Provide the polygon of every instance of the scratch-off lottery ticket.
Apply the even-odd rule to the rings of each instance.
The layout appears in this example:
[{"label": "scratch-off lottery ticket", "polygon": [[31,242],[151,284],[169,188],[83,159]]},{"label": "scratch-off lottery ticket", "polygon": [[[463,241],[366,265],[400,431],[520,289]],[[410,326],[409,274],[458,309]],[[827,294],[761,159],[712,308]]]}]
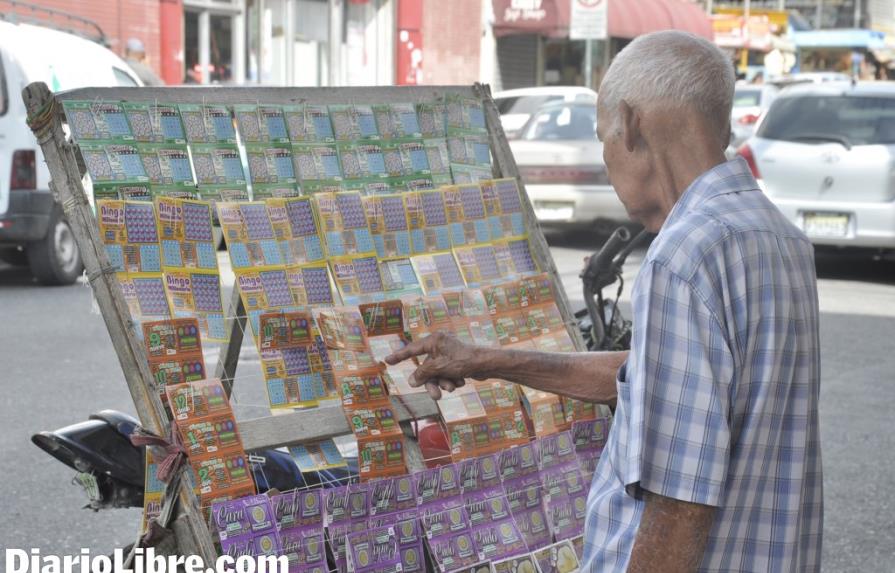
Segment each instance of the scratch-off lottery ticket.
[{"label": "scratch-off lottery ticket", "polygon": [[388,177],[390,174],[386,166],[385,159],[381,145],[377,142],[352,142],[339,144],[338,149],[342,169],[342,173],[346,180],[378,178]]},{"label": "scratch-off lottery ticket", "polygon": [[482,132],[487,130],[482,102],[477,99],[456,95],[448,95],[444,97],[446,108],[446,127],[449,132],[454,131],[461,131]]},{"label": "scratch-off lottery ticket", "polygon": [[336,307],[332,308],[315,310],[314,315],[322,336],[327,348],[343,350],[350,350],[362,352],[369,352],[366,330],[363,317],[357,307]]},{"label": "scratch-off lottery ticket", "polygon": [[177,186],[190,188],[194,186],[195,182],[186,145],[160,144],[140,144],[138,148],[145,172],[150,182],[155,185]]},{"label": "scratch-off lottery ticket", "polygon": [[383,297],[383,283],[379,268],[379,262],[374,254],[353,256],[333,257],[329,259],[334,279],[343,301],[347,304],[357,304],[379,300]]},{"label": "scratch-off lottery ticket", "polygon": [[151,372],[163,399],[167,400],[165,390],[166,386],[206,379],[205,368],[198,322],[194,319],[173,319],[143,323],[143,337]]},{"label": "scratch-off lottery ticket", "polygon": [[367,218],[376,248],[377,257],[384,258],[408,257],[411,253],[411,244],[403,198],[399,195],[380,195],[364,197],[363,202]]},{"label": "scratch-off lottery ticket", "polygon": [[325,440],[325,441],[313,443],[307,443],[295,446],[289,448],[290,453],[303,473],[343,467],[348,465],[336,445],[332,440]]},{"label": "scratch-off lottery ticket", "polygon": [[211,272],[203,271],[166,270],[164,274],[164,283],[165,291],[173,315],[177,317],[196,317],[199,323],[200,330],[205,338],[212,341],[223,341],[227,339],[221,296],[220,275],[215,271]]},{"label": "scratch-off lottery ticket", "polygon": [[431,253],[450,249],[451,243],[447,216],[445,208],[443,193],[439,190],[431,190],[405,194],[405,208],[412,241],[411,245],[414,253]]},{"label": "scratch-off lottery ticket", "polygon": [[492,240],[514,237],[521,237],[526,235],[522,210],[522,203],[517,181],[513,178],[505,178],[486,181],[482,182],[481,186],[487,214],[490,220]]},{"label": "scratch-off lottery ticket", "polygon": [[425,294],[437,294],[445,290],[466,287],[462,274],[452,253],[445,252],[432,254],[416,255],[411,260]]},{"label": "scratch-off lottery ticket", "polygon": [[450,227],[452,246],[460,246],[481,243],[487,243],[490,239],[490,229],[485,213],[485,207],[480,187],[476,184],[455,185],[442,188],[446,211]]},{"label": "scratch-off lottery ticket", "polygon": [[155,211],[153,203],[110,200],[101,200],[97,205],[98,225],[107,256],[112,266],[117,272],[138,273],[156,273],[161,271],[161,263],[158,236],[155,226]]},{"label": "scratch-off lottery ticket", "polygon": [[475,245],[471,246],[454,248],[454,252],[466,283],[469,287],[491,284],[504,279],[509,275],[504,275],[498,263],[493,245]]},{"label": "scratch-off lottery ticket", "polygon": [[389,177],[404,177],[416,174],[429,174],[428,156],[421,140],[407,142],[390,142],[382,143],[380,148],[383,156],[385,172]]},{"label": "scratch-off lottery ticket", "polygon": [[379,139],[380,135],[372,107],[367,105],[330,105],[329,112],[336,141],[351,141],[373,139]]},{"label": "scratch-off lottery ticket", "polygon": [[511,261],[513,270],[516,275],[522,275],[536,273],[540,270],[533,256],[528,238],[524,237],[520,238],[494,242],[495,254],[498,259],[498,264],[502,264],[502,261]]},{"label": "scratch-off lottery ticket", "polygon": [[95,140],[118,140],[125,141],[134,139],[128,120],[121,103],[98,101],[64,101],[63,105],[70,128],[76,141],[81,142]]},{"label": "scratch-off lottery ticket", "polygon": [[137,183],[150,181],[145,170],[138,147],[134,144],[116,143],[83,143],[79,146],[89,174],[94,183],[101,182]]},{"label": "scratch-off lottery ticket", "polygon": [[215,143],[236,144],[236,135],[230,110],[225,105],[209,104],[179,104],[179,108],[187,140],[190,144],[199,144],[204,143],[211,144]]},{"label": "scratch-off lottery ticket", "polygon": [[324,256],[319,229],[310,198],[271,199],[266,201],[267,209],[276,239],[279,242],[285,264],[290,265],[310,263],[322,260]]},{"label": "scratch-off lottery ticket", "polygon": [[288,145],[276,144],[255,144],[246,146],[247,161],[251,180],[253,184],[273,184],[296,183],[296,178],[291,149]]},{"label": "scratch-off lottery ticket", "polygon": [[373,106],[373,111],[380,136],[385,139],[417,138],[422,137],[422,129],[414,105],[409,103],[392,104]]},{"label": "scratch-off lottery ticket", "polygon": [[326,106],[308,105],[289,105],[282,108],[288,134],[291,142],[295,143],[316,142],[330,142],[334,140],[334,134],[328,111]]},{"label": "scratch-off lottery ticket", "polygon": [[379,260],[379,264],[380,276],[386,298],[400,298],[404,296],[415,295],[422,295],[422,289],[410,258],[400,258],[398,259]]},{"label": "scratch-off lottery ticket", "polygon": [[374,254],[376,250],[367,220],[361,195],[357,192],[343,192],[341,193],[319,193],[314,196],[320,225],[325,240],[326,252],[329,257],[356,254]]},{"label": "scratch-off lottery ticket", "polygon": [[155,200],[157,223],[162,255],[162,266],[166,269],[201,269],[214,271],[218,269],[216,251],[212,229],[212,211],[210,203],[165,197],[160,197]]},{"label": "scratch-off lottery ticket", "polygon": [[260,202],[216,203],[218,217],[228,249],[232,266],[235,271],[254,268],[282,268],[285,263],[280,243],[277,239],[266,203]]},{"label": "scratch-off lottery ticket", "polygon": [[270,143],[285,143],[290,142],[282,109],[278,106],[264,105],[236,105],[233,110],[241,139],[245,144]]},{"label": "scratch-off lottery ticket", "polygon": [[176,105],[170,104],[124,102],[122,106],[129,122],[134,139],[139,142],[154,143],[169,143],[181,145],[186,144],[186,138],[179,111]]},{"label": "scratch-off lottery ticket", "polygon": [[334,144],[316,143],[305,143],[303,144],[293,144],[292,149],[295,173],[301,182],[333,181],[338,181],[342,179],[343,173],[338,150]]},{"label": "scratch-off lottery ticket", "polygon": [[451,163],[455,164],[486,167],[491,165],[491,156],[489,143],[487,135],[483,134],[466,134],[460,135],[448,135],[447,140],[448,153]]},{"label": "scratch-off lottery ticket", "polygon": [[417,106],[417,114],[421,132],[424,138],[432,138],[445,137],[446,133],[446,105],[441,101],[419,103]]},{"label": "scratch-off lottery ticket", "polygon": [[193,164],[195,168],[197,183],[201,186],[223,185],[230,186],[242,186],[246,184],[247,178],[244,172],[238,148],[234,145],[220,144],[216,145],[192,145]]}]

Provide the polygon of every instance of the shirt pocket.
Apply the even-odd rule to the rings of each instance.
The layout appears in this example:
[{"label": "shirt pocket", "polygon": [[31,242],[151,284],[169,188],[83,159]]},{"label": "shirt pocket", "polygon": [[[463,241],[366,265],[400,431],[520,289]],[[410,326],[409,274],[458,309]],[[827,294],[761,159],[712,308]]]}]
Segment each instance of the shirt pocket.
[{"label": "shirt pocket", "polygon": [[613,469],[620,483],[624,483],[624,470],[627,466],[627,460],[629,437],[630,393],[630,385],[627,379],[627,363],[623,363],[619,369],[616,377],[617,395],[616,409],[613,420],[613,429],[615,433],[615,441],[611,459]]}]

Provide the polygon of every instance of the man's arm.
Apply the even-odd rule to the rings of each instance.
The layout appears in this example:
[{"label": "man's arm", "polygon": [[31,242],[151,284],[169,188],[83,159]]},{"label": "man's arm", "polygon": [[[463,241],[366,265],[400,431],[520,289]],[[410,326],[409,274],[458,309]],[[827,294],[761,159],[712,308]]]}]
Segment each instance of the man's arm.
[{"label": "man's arm", "polygon": [[554,353],[487,348],[468,345],[449,335],[439,332],[414,342],[386,358],[386,363],[395,364],[411,357],[425,354],[426,358],[416,371],[410,383],[414,386],[425,386],[434,399],[441,398],[441,390],[451,391],[464,384],[464,378],[486,379],[497,378],[521,384],[532,388],[591,402],[614,405],[616,400],[616,372],[627,357],[628,352]]},{"label": "man's arm", "polygon": [[645,505],[644,511],[634,544],[628,568],[628,573],[651,573],[660,571],[664,573],[689,573],[695,571],[699,565],[703,556],[716,509],[711,506],[687,502],[659,495],[643,490]]}]

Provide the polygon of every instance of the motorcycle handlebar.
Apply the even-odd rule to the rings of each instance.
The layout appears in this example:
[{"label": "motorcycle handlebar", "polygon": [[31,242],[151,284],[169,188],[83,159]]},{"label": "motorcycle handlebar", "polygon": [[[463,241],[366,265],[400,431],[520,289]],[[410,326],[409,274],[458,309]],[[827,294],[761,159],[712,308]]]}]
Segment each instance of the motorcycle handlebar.
[{"label": "motorcycle handlebar", "polygon": [[599,276],[607,271],[612,263],[614,258],[631,239],[631,233],[626,227],[619,227],[611,234],[609,238],[597,254],[590,258],[583,278],[588,279],[592,279]]}]

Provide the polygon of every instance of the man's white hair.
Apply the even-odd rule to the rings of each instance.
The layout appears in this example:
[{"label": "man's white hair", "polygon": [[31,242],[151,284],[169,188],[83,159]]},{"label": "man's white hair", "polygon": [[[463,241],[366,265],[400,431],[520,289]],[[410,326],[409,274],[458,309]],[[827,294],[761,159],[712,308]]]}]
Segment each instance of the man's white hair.
[{"label": "man's white hair", "polygon": [[623,100],[631,106],[648,109],[690,106],[719,128],[719,135],[724,134],[729,126],[735,80],[732,62],[717,46],[706,40],[685,32],[670,30],[647,34],[636,38],[615,57],[602,81],[599,92],[599,104],[617,121],[619,104]]}]

